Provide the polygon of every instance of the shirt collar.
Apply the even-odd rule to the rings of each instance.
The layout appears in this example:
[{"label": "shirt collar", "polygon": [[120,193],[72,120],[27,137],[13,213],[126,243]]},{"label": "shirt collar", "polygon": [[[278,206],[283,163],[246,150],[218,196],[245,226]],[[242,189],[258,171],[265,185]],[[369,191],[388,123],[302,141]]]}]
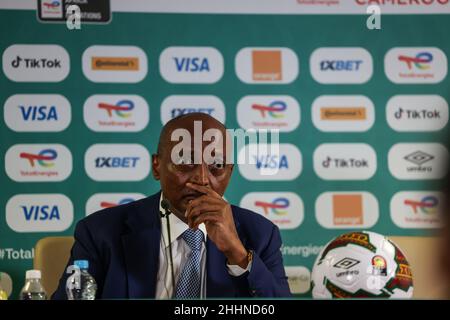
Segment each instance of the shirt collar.
[{"label": "shirt collar", "polygon": [[[174,213],[168,215],[170,227],[170,234],[172,243],[174,242],[189,228],[187,224],[177,217]],[[164,244],[166,248],[169,246],[166,218],[161,217],[161,225],[162,235],[164,240]],[[204,240],[206,243],[206,236],[207,236],[205,224],[201,223],[198,228],[203,232]],[[163,197],[162,191],[161,193],[159,204],[159,208],[160,212],[164,212],[161,204]]]}]

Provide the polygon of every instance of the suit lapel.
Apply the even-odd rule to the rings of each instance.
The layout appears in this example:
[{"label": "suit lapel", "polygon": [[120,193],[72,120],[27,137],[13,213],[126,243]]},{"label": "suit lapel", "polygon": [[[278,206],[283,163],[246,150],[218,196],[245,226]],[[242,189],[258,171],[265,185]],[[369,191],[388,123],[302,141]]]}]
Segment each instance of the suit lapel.
[{"label": "suit lapel", "polygon": [[207,278],[206,285],[207,285],[206,294],[207,297],[219,297],[223,296],[225,292],[230,290],[223,290],[229,285],[227,280],[228,276],[228,272],[226,268],[226,257],[218,249],[214,243],[208,238],[206,246],[207,252],[206,270],[207,274]]},{"label": "suit lapel", "polygon": [[154,298],[156,290],[156,281],[158,270],[161,233],[161,228],[159,216],[159,206],[160,192],[144,200],[140,206],[136,208],[136,211],[129,215],[127,222],[130,231],[122,236],[122,242],[124,253],[128,285],[128,294],[129,298]]}]

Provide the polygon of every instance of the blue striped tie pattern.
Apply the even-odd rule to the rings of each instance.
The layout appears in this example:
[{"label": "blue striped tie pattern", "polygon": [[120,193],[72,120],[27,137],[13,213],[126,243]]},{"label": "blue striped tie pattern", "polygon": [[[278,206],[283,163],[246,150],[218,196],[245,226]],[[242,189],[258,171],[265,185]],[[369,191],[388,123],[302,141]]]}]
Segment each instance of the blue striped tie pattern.
[{"label": "blue striped tie pattern", "polygon": [[201,286],[201,248],[204,237],[203,232],[198,229],[196,230],[188,229],[181,235],[191,249],[191,254],[186,263],[179,277],[176,288],[175,294],[175,298],[180,299],[191,299],[200,298]]}]

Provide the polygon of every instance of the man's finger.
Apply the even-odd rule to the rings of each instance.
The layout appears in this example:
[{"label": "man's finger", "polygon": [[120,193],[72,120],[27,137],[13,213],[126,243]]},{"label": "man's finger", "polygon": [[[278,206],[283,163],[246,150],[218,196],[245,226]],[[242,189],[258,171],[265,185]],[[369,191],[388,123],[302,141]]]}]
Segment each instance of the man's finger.
[{"label": "man's finger", "polygon": [[214,197],[220,197],[221,199],[221,196],[212,189],[208,187],[199,185],[197,184],[189,183],[189,182],[185,184],[187,187],[197,191],[204,194]]},{"label": "man's finger", "polygon": [[199,228],[197,227],[202,223],[206,223],[204,224],[211,222],[216,223],[221,221],[221,217],[214,212],[204,212],[204,213],[196,217],[197,218],[191,222],[190,227],[193,229]]},{"label": "man's finger", "polygon": [[222,207],[222,206],[215,204],[202,203],[202,204],[192,208],[188,213],[186,217],[188,221],[188,222],[194,219],[199,215],[203,214],[205,212],[213,212],[217,213],[221,211]]},{"label": "man's finger", "polygon": [[204,203],[218,204],[220,203],[216,202],[218,199],[210,197],[206,195],[203,195],[199,197],[189,201],[187,206],[186,209],[185,214],[184,212],[185,217],[189,216],[191,210],[201,204]]}]

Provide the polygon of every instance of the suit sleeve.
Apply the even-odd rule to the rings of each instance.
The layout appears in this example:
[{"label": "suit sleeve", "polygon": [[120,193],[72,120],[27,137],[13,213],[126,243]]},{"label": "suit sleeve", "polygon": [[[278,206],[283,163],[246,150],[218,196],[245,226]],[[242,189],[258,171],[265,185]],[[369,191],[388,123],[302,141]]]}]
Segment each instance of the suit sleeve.
[{"label": "suit sleeve", "polygon": [[242,281],[246,281],[246,293],[241,292],[242,295],[257,297],[291,297],[291,294],[284,269],[282,255],[280,249],[282,243],[280,233],[277,227],[273,226],[271,235],[267,244],[260,252],[254,252],[251,270],[243,276],[236,277],[234,281],[241,282],[240,288],[243,288]]},{"label": "suit sleeve", "polygon": [[67,278],[73,273],[67,273],[67,268],[76,260],[89,260],[89,273],[93,276],[97,283],[97,291],[96,296],[97,298],[101,296],[102,286],[103,281],[100,260],[98,250],[95,245],[95,242],[89,229],[84,220],[80,220],[77,224],[74,235],[75,241],[71,250],[71,254],[68,262],[62,274],[57,288],[51,298],[54,300],[67,300],[66,287]]}]

